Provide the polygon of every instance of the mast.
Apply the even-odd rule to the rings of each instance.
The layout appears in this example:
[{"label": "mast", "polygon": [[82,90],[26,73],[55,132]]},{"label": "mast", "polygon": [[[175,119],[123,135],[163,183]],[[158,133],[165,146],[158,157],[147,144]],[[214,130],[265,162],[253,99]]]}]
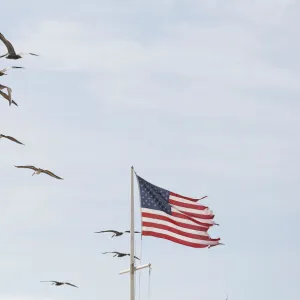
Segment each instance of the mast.
[{"label": "mast", "polygon": [[135,172],[133,166],[131,168],[131,199],[130,204],[131,202],[130,215],[130,268],[122,271],[118,273],[121,275],[121,274],[130,273],[130,300],[135,300],[135,272],[142,269],[147,268],[151,269],[151,263],[150,263],[136,267],[134,265],[135,262],[134,257],[134,251],[135,253],[134,244],[134,174]]},{"label": "mast", "polygon": [[134,256],[134,169],[132,165],[131,170],[131,200],[130,219],[130,300],[135,300],[135,280],[134,282],[135,277]]}]

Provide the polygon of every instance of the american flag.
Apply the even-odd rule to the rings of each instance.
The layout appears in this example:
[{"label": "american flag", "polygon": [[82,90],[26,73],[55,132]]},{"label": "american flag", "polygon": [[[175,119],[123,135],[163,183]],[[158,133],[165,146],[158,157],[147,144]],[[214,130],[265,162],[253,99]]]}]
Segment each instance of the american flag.
[{"label": "american flag", "polygon": [[197,203],[198,199],[186,197],[169,191],[152,184],[137,175],[140,190],[142,223],[142,236],[153,236],[159,238],[165,239],[187,246],[197,248],[205,248],[220,245],[220,238],[213,239],[209,236],[208,231],[211,226],[218,225],[213,221],[214,217],[213,213],[208,207]]}]

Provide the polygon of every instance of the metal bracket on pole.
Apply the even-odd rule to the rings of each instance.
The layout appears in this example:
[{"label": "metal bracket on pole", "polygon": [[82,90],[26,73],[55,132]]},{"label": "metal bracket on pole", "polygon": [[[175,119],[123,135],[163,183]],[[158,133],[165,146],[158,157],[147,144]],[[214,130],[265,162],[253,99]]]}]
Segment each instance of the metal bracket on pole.
[{"label": "metal bracket on pole", "polygon": [[[139,266],[135,267],[134,266],[134,271],[140,270],[146,268],[151,268],[151,263],[148,264]],[[127,270],[120,271],[119,274],[120,275],[127,273],[131,272],[130,271],[130,269],[125,269]]]}]

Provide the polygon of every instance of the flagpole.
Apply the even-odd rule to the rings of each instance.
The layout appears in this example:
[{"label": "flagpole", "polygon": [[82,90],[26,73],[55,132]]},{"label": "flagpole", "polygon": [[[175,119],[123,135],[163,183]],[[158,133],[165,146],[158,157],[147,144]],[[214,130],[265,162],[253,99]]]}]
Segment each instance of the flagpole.
[{"label": "flagpole", "polygon": [[134,264],[134,169],[132,165],[131,170],[131,201],[130,220],[130,300],[135,300],[135,292],[134,271],[135,273]]}]

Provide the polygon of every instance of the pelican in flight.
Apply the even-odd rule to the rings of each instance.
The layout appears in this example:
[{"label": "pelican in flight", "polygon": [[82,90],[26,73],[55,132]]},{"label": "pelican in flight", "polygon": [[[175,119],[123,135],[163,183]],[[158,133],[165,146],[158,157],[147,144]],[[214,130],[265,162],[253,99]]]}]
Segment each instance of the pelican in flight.
[{"label": "pelican in flight", "polygon": [[14,60],[22,58],[23,55],[28,54],[36,56],[40,56],[39,55],[32,53],[22,53],[16,54],[16,53],[13,46],[10,41],[9,41],[4,37],[2,33],[0,33],[0,40],[3,42],[7,49],[8,53],[4,55],[0,56],[0,58],[2,57],[6,57],[6,59],[14,59]]},{"label": "pelican in flight", "polygon": [[[104,230],[106,231],[93,232],[96,233],[103,233],[110,232],[115,233],[110,237],[113,238],[115,236],[120,236],[124,234],[125,233],[130,233],[130,232],[129,230],[122,232],[114,230]],[[134,231],[134,233],[141,233],[138,231]]]},{"label": "pelican in flight", "polygon": [[77,288],[79,287],[75,285],[67,282],[52,281],[39,281],[42,282],[52,282],[51,286],[52,285],[60,286],[63,285],[69,285]]},{"label": "pelican in flight", "polygon": [[20,69],[25,67],[12,66],[10,67],[8,67],[4,69],[0,70],[0,76],[7,75],[6,72],[11,69]]},{"label": "pelican in flight", "polygon": [[32,176],[36,174],[44,173],[57,179],[61,179],[61,180],[64,178],[59,177],[53,173],[48,170],[43,169],[39,168],[37,168],[34,166],[26,165],[28,166],[14,166],[17,168],[25,168],[34,170],[34,174],[33,172]]},{"label": "pelican in flight", "polygon": [[10,140],[14,142],[19,144],[23,145],[25,145],[16,139],[10,136],[5,136],[7,135],[0,134],[0,139],[3,138],[9,139]]},{"label": "pelican in flight", "polygon": [[[1,87],[0,90],[0,95],[7,100],[10,101],[10,99],[9,95],[8,95],[1,91]],[[16,105],[17,106],[19,105],[13,100],[11,100],[12,104]]]},{"label": "pelican in flight", "polygon": [[0,84],[0,90],[6,89],[7,90],[7,94],[8,98],[4,97],[9,101],[9,106],[11,106],[12,102],[12,96],[11,98],[12,89],[6,86]]},{"label": "pelican in flight", "polygon": [[[116,256],[119,257],[130,256],[130,254],[128,253],[113,252],[105,252],[101,254],[113,253],[116,254],[112,256],[114,257]],[[134,256],[134,258],[138,259],[139,261],[140,259],[138,257]]]}]

